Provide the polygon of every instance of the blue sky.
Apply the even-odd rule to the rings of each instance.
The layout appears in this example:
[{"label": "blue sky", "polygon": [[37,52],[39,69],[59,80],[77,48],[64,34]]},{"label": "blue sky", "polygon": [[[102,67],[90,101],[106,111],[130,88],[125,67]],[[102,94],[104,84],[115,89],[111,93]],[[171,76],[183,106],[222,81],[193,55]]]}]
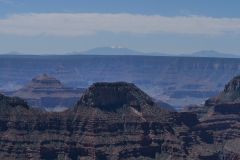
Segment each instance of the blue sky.
[{"label": "blue sky", "polygon": [[162,52],[172,54],[194,52],[200,50],[215,50],[230,53],[240,54],[240,13],[239,9],[240,5],[240,0],[138,0],[123,0],[119,1],[111,0],[40,0],[0,0],[0,53],[15,51],[31,54],[61,54],[74,51],[81,51],[96,47],[107,46],[120,46],[147,52]]}]

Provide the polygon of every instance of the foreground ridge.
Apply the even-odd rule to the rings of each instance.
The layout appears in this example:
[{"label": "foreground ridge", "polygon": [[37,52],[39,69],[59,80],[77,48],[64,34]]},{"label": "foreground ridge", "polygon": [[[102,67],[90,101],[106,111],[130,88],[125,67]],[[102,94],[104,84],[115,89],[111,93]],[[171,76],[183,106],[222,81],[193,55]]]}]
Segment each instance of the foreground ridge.
[{"label": "foreground ridge", "polygon": [[[155,104],[149,96],[132,83],[117,82],[115,83],[96,83],[89,87],[83,94],[74,108],[60,113],[50,113],[31,108],[21,99],[12,98],[0,95],[0,130],[0,159],[164,159],[169,160],[202,159],[221,159],[221,156],[232,160],[238,156],[237,151],[232,148],[232,144],[237,145],[238,141],[233,140],[238,136],[229,131],[233,127],[223,126],[219,126],[219,132],[211,129],[213,124],[209,125],[214,116],[209,114],[209,118],[204,120],[198,121],[196,114],[183,112],[179,113],[166,110]],[[218,137],[222,138],[226,129],[229,136],[228,141],[224,142],[219,141]],[[229,116],[229,112],[224,114],[220,114],[223,119]],[[233,117],[231,121],[236,119]]]},{"label": "foreground ridge", "polygon": [[189,108],[189,111],[197,114],[200,119],[200,122],[197,128],[206,130],[206,137],[209,144],[203,148],[203,145],[195,145],[195,150],[198,150],[199,154],[203,157],[207,159],[213,159],[226,160],[224,159],[236,160],[240,159],[240,116],[240,76],[236,76],[227,84],[222,92],[218,95],[214,97],[208,99],[203,106]]}]

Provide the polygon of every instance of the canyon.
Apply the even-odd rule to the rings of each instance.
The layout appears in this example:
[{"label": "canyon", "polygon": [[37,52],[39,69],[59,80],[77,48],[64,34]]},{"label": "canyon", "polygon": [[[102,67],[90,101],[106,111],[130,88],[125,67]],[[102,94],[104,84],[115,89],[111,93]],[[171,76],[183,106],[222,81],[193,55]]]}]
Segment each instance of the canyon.
[{"label": "canyon", "polygon": [[181,110],[184,106],[192,104],[203,104],[206,99],[217,95],[228,81],[230,79],[240,73],[240,59],[236,58],[224,58],[190,57],[147,56],[119,56],[73,55],[63,56],[59,55],[38,56],[30,55],[0,55],[0,71],[1,75],[0,82],[0,91],[15,91],[20,89],[29,83],[30,78],[46,73],[61,81],[66,86],[72,88],[88,88],[93,82],[110,82],[123,81],[136,84],[140,88],[156,100],[161,100],[173,106],[178,110]]},{"label": "canyon", "polygon": [[[239,152],[240,134],[240,116],[239,118],[240,105],[236,102],[230,103],[225,101],[217,103],[212,102],[214,98],[207,100],[204,105],[200,106],[198,111],[190,109],[184,112],[178,112],[166,110],[152,100],[153,99],[132,83],[120,82],[103,82],[99,83],[95,83],[85,90],[74,107],[62,112],[46,112],[37,108],[32,108],[23,100],[19,98],[13,97],[0,96],[0,149],[0,159],[110,159],[142,159],[189,160],[193,159],[200,160],[236,160],[240,158]],[[222,97],[223,93],[227,94],[239,91],[239,78],[237,76],[227,84],[225,89],[218,97]]]}]

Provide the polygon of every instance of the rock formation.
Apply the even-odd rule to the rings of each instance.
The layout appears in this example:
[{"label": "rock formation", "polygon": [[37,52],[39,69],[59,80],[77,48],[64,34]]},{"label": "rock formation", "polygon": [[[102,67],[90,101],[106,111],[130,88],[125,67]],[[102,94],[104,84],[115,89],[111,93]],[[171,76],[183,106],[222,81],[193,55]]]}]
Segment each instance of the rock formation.
[{"label": "rock formation", "polygon": [[235,77],[226,85],[224,90],[217,96],[209,99],[207,100],[205,105],[209,106],[211,105],[225,103],[240,103],[240,76],[237,76]]},{"label": "rock formation", "polygon": [[240,159],[240,126],[240,77],[238,76],[234,78],[226,85],[224,90],[218,95],[214,97],[207,100],[204,106],[193,107],[188,110],[196,114],[197,114],[200,119],[200,122],[197,128],[200,130],[205,130],[207,134],[206,139],[207,137],[210,145],[205,146],[205,149],[199,149],[204,147],[200,145],[195,145],[200,148],[194,150],[198,150],[200,155],[206,159],[217,159],[224,160],[222,159],[232,160],[236,160]]},{"label": "rock formation", "polygon": [[1,110],[8,110],[8,112],[1,112],[0,120],[1,124],[0,141],[0,159],[80,159],[117,159],[144,158],[154,159],[159,157],[163,157],[171,159],[184,159],[189,144],[184,141],[186,134],[190,129],[190,127],[198,123],[197,117],[190,113],[180,113],[167,111],[154,104],[150,97],[132,84],[120,82],[121,83],[97,83],[92,85],[83,95],[75,107],[67,111],[59,113],[52,113],[40,111],[29,107],[23,100],[2,96],[0,104]]},{"label": "rock formation", "polygon": [[7,93],[5,94],[11,96],[16,96],[22,98],[27,101],[30,106],[42,108],[52,111],[51,110],[57,111],[56,110],[62,111],[60,110],[65,109],[73,106],[78,100],[82,93],[83,93],[84,89],[78,89],[68,88],[63,85],[59,80],[46,74],[44,74],[36,77],[31,80],[33,81],[30,82],[25,86],[21,89],[13,92]]},{"label": "rock formation", "polygon": [[[1,95],[0,98],[0,159],[97,159],[101,160],[108,159],[149,159],[172,160],[226,160],[235,160],[239,159],[239,152],[240,132],[238,104],[227,106],[220,104],[208,106],[207,113],[198,121],[196,114],[183,112],[181,113],[173,112],[163,109],[153,102],[150,97],[133,84],[122,82],[114,83],[96,83],[91,86],[85,91],[75,107],[63,112],[46,112],[31,108],[22,100],[18,98],[11,98]],[[231,109],[224,109],[228,107]]]}]

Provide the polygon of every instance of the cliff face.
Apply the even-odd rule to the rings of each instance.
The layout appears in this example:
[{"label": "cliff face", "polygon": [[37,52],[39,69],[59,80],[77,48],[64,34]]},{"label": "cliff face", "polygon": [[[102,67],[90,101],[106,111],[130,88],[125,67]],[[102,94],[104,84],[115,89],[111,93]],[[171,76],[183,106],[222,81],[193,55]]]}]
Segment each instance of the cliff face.
[{"label": "cliff face", "polygon": [[[75,121],[80,122],[85,122],[84,127],[84,135],[85,143],[90,144],[96,157],[100,159],[103,158],[117,159],[142,158],[155,158],[163,156],[175,159],[182,159],[185,155],[186,146],[181,144],[184,141],[180,140],[185,136],[180,134],[180,132],[174,131],[174,127],[184,130],[189,130],[189,126],[198,122],[195,116],[190,114],[188,118],[174,112],[170,112],[159,108],[158,106],[154,106],[154,104],[150,97],[143,92],[134,85],[126,83],[96,83],[89,88],[82,97],[74,109],[75,113]],[[187,122],[188,120],[192,120],[192,124]],[[85,156],[91,156],[91,154]]]},{"label": "cliff face", "polygon": [[112,81],[124,81],[131,82],[135,84],[145,91],[152,97],[158,100],[162,100],[174,106],[179,107],[191,104],[197,104],[201,103],[208,98],[217,94],[232,77],[240,73],[240,59],[238,58],[233,59],[229,58],[203,58],[183,57],[132,56],[86,56],[82,55],[64,56],[55,55],[57,56],[0,56],[0,73],[2,73],[0,81],[0,90],[6,89],[11,90],[25,84],[29,81],[28,77],[32,77],[41,73],[50,73],[55,76],[60,78],[66,85],[83,88],[88,88],[93,82]]},{"label": "cliff face", "polygon": [[122,82],[116,83],[96,83],[86,90],[74,108],[58,113],[49,113],[30,108],[22,99],[0,96],[0,127],[0,159],[104,159],[152,159],[175,160],[213,160],[211,159],[222,160],[227,159],[234,160],[239,159],[240,124],[238,105],[231,106],[231,109],[226,110],[224,104],[220,104],[208,107],[208,112],[198,121],[196,114],[171,112],[161,108],[152,101],[150,97],[134,85]]},{"label": "cliff face", "polygon": [[240,103],[240,76],[235,76],[231,81],[226,84],[224,89],[218,96],[211,98],[206,101],[206,105],[211,105],[225,103]]},{"label": "cliff face", "polygon": [[232,79],[225,87],[223,91],[218,95],[207,100],[204,106],[199,106],[196,108],[191,108],[190,110],[197,114],[200,118],[200,122],[196,128],[200,130],[201,129],[206,131],[208,138],[211,143],[204,149],[199,149],[203,147],[200,145],[195,145],[195,147],[198,146],[196,150],[198,150],[200,155],[204,156],[203,157],[211,159],[211,157],[217,159],[229,159],[231,160],[240,159],[240,153],[239,155],[240,145],[240,102],[239,104],[240,96],[240,77],[238,76]]},{"label": "cliff face", "polygon": [[231,104],[219,104],[211,106],[203,106],[203,108],[199,108],[198,113],[200,112],[201,116],[200,122],[195,128],[197,132],[201,130],[205,130],[205,135],[202,136],[207,140],[208,144],[195,144],[191,150],[198,153],[198,155],[204,159],[231,160],[239,160],[240,156],[239,152],[240,148],[240,105],[239,103]]},{"label": "cliff face", "polygon": [[7,95],[20,97],[27,101],[29,105],[40,108],[56,111],[61,111],[65,109],[69,108],[76,104],[84,90],[85,89],[78,89],[68,88],[63,85],[59,80],[46,74],[42,74],[34,78],[26,85],[22,88],[16,91],[6,93]]},{"label": "cliff face", "polygon": [[0,106],[1,110],[10,110],[7,112],[1,112],[1,116],[0,147],[0,159],[77,159],[81,158],[92,159],[114,159],[147,158],[154,159],[160,157],[172,159],[184,159],[187,154],[187,149],[191,144],[183,140],[187,138],[186,132],[190,131],[190,127],[198,123],[196,116],[186,113],[186,115],[174,112],[170,112],[155,106],[151,98],[135,86],[134,84],[122,83],[97,83],[93,85],[87,90],[74,108],[65,112],[57,113],[47,113],[28,107],[21,99],[17,105],[18,109],[11,102],[15,102],[15,99],[2,96]]},{"label": "cliff face", "polygon": [[91,86],[83,95],[78,103],[79,106],[81,106],[96,107],[107,111],[116,110],[119,108],[127,107],[131,106],[132,107],[138,111],[140,110],[140,106],[147,105],[153,105],[154,103],[150,97],[138,88],[133,84],[131,84],[123,82],[119,82],[117,83],[96,83]]}]

